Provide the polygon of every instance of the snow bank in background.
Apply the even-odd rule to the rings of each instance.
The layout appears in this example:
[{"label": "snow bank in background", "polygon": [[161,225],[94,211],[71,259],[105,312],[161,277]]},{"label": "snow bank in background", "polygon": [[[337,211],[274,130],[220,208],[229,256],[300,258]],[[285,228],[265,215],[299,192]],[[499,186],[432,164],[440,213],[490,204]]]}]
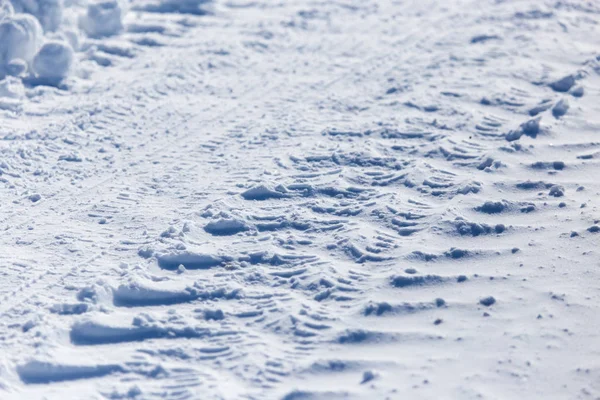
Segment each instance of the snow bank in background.
[{"label": "snow bank in background", "polygon": [[[33,83],[56,86],[71,73],[75,58],[74,53],[79,47],[79,29],[90,38],[106,37],[117,34],[123,30],[123,18],[127,9],[125,1],[113,0],[96,0],[89,3],[85,1],[76,5],[67,14],[63,0],[0,0],[0,80],[10,77],[17,77]],[[79,16],[79,18],[65,18],[66,14]]]},{"label": "snow bank in background", "polygon": [[21,13],[33,15],[39,22],[46,32],[52,32],[58,30],[62,21],[64,5],[62,0],[10,0],[14,8],[15,13]]},{"label": "snow bank in background", "polygon": [[81,28],[91,37],[102,37],[115,35],[123,30],[123,17],[126,11],[125,7],[125,3],[114,0],[100,0],[89,4],[86,14],[81,17],[80,22]]}]

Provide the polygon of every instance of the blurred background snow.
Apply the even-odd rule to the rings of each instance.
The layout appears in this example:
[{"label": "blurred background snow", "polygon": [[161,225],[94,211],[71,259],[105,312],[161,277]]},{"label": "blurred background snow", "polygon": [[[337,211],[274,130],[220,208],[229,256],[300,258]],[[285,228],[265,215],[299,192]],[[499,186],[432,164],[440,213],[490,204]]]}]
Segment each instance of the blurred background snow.
[{"label": "blurred background snow", "polygon": [[0,0],[0,89],[0,96],[5,96],[8,92],[13,97],[22,90],[15,88],[24,83],[57,86],[75,70],[75,53],[84,49],[86,38],[98,38],[118,35],[123,29],[123,19],[127,11],[128,5],[126,0],[65,1],[61,0]]}]

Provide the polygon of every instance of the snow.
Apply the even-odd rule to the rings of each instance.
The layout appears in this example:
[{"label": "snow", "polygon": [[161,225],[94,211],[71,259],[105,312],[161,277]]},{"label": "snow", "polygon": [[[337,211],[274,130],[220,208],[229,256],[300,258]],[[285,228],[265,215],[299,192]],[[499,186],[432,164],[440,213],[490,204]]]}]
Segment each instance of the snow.
[{"label": "snow", "polygon": [[62,22],[64,5],[62,0],[10,0],[16,13],[24,13],[32,15],[39,21],[45,32],[52,32],[58,30]]},{"label": "snow", "polygon": [[68,75],[70,69],[73,63],[74,53],[72,48],[66,42],[58,41],[47,41],[41,48],[34,58],[32,67],[37,77],[48,84],[55,85]]},{"label": "snow", "polygon": [[22,83],[20,79],[15,78],[10,76],[0,81],[0,97],[13,98],[19,98],[24,97],[25,93],[25,88]]},{"label": "snow", "polygon": [[588,1],[364,0],[316,1],[171,0],[0,0],[0,251],[0,399],[421,399],[600,398],[598,283],[600,104],[599,4]]},{"label": "snow", "polygon": [[0,22],[0,79],[12,73],[19,75],[24,72],[23,68],[17,67],[17,63],[23,65],[20,63],[30,64],[42,43],[42,29],[37,19],[27,14],[13,14],[4,17]]},{"label": "snow", "polygon": [[96,38],[116,35],[123,30],[123,22],[127,9],[126,1],[108,0],[93,1],[80,3],[75,2],[66,7],[62,0],[2,0],[0,10],[0,79],[11,76],[22,78],[32,85],[60,86],[70,75],[75,58],[74,53],[81,48],[81,36]]},{"label": "snow", "polygon": [[122,1],[112,0],[101,0],[92,2],[88,5],[87,12],[82,17],[80,21],[81,28],[91,37],[102,37],[115,35],[122,31],[123,27],[123,17],[125,16],[126,10]]}]

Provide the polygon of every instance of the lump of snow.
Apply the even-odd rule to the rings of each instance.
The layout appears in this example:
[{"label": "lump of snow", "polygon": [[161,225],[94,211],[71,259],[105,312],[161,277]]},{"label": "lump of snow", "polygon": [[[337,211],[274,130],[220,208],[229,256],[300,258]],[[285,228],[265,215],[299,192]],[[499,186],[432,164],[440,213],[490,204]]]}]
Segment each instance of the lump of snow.
[{"label": "lump of snow", "polygon": [[439,284],[443,282],[443,278],[437,275],[415,276],[400,276],[393,276],[391,280],[392,285],[399,288],[411,287],[416,286],[422,286],[434,284]]},{"label": "lump of snow", "polygon": [[50,41],[44,44],[33,60],[33,70],[38,78],[44,83],[54,85],[67,76],[72,65],[74,56],[72,48],[65,42],[59,41]]},{"label": "lump of snow", "polygon": [[382,303],[370,304],[365,308],[364,315],[368,316],[372,314],[377,314],[375,315],[380,316],[387,312],[391,312],[392,311],[392,307],[389,303],[385,302],[380,302]]},{"label": "lump of snow", "polygon": [[551,83],[550,86],[554,91],[561,92],[566,92],[570,90],[575,84],[575,77],[572,75],[568,75],[556,81]]},{"label": "lump of snow", "polygon": [[30,63],[33,59],[42,42],[42,29],[37,19],[30,15],[22,14],[18,14],[7,17],[0,22],[0,79],[6,76],[14,73],[15,65],[21,65]]},{"label": "lump of snow", "polygon": [[154,250],[151,248],[147,247],[143,247],[138,250],[138,255],[143,258],[147,259],[153,256],[154,254]]},{"label": "lump of snow", "polygon": [[582,97],[584,94],[584,88],[581,86],[577,86],[573,88],[572,89],[570,92],[571,95],[575,97]]},{"label": "lump of snow", "polygon": [[496,301],[494,297],[490,296],[488,297],[486,297],[479,300],[480,304],[481,304],[488,307],[496,303]]},{"label": "lump of snow", "polygon": [[270,199],[277,199],[289,196],[286,194],[269,188],[264,185],[261,185],[256,187],[249,189],[240,195],[246,200],[255,200],[262,201]]},{"label": "lump of snow", "polygon": [[462,258],[469,255],[470,253],[469,251],[461,249],[455,248],[451,248],[449,251],[445,252],[445,255],[454,259],[457,259]]},{"label": "lump of snow", "polygon": [[521,125],[520,127],[523,133],[531,137],[534,137],[539,133],[540,129],[540,122],[541,118],[540,117],[529,120]]},{"label": "lump of snow", "polygon": [[564,196],[564,191],[565,191],[564,187],[563,187],[559,185],[554,185],[550,188],[549,195],[552,196],[556,197],[560,197]]},{"label": "lump of snow", "polygon": [[496,35],[480,34],[482,35],[478,35],[471,38],[470,43],[473,44],[486,42],[490,40],[501,40],[500,36]]},{"label": "lump of snow", "polygon": [[363,373],[362,381],[359,383],[363,384],[367,383],[375,379],[376,378],[376,374],[373,372],[369,370],[368,370]]},{"label": "lump of snow", "polygon": [[36,193],[37,194],[33,194],[28,197],[31,202],[38,202],[42,198],[40,194]]},{"label": "lump of snow", "polygon": [[190,253],[192,252],[177,252],[173,253],[157,254],[156,257],[160,268],[170,270],[178,270],[179,266],[182,265],[188,270],[199,269],[208,269],[220,265],[224,260],[220,257],[204,254]]},{"label": "lump of snow", "polygon": [[506,134],[506,141],[514,141],[520,139],[523,134],[527,135],[527,136],[535,138],[540,131],[540,123],[541,117],[538,117],[527,121],[521,124],[517,130],[513,130]]},{"label": "lump of snow", "polygon": [[79,315],[87,312],[89,308],[88,304],[84,303],[80,303],[72,304],[63,303],[61,304],[56,304],[49,308],[50,312],[61,315]]},{"label": "lump of snow", "polygon": [[204,313],[204,319],[207,320],[222,320],[226,317],[225,316],[222,310],[218,309],[216,310],[205,310]]},{"label": "lump of snow", "polygon": [[560,99],[555,105],[552,109],[552,113],[555,118],[560,118],[560,117],[565,115],[567,112],[569,108],[569,102],[565,99]]},{"label": "lump of snow", "polygon": [[60,155],[58,159],[59,161],[76,162],[81,162],[83,161],[81,157],[77,154],[76,153],[72,153],[70,154]]},{"label": "lump of snow", "polygon": [[116,0],[102,0],[93,2],[88,5],[87,13],[80,19],[80,27],[91,37],[103,37],[115,35],[123,30],[123,18],[126,12],[121,2]]},{"label": "lump of snow", "polygon": [[217,236],[225,236],[232,235],[236,234],[240,232],[246,231],[250,228],[242,221],[233,219],[219,219],[221,220],[209,222],[204,228],[207,233]]},{"label": "lump of snow", "polygon": [[483,205],[476,207],[475,210],[481,212],[490,214],[494,214],[503,212],[505,210],[506,206],[503,202],[498,201],[496,202],[490,201],[486,201]]}]

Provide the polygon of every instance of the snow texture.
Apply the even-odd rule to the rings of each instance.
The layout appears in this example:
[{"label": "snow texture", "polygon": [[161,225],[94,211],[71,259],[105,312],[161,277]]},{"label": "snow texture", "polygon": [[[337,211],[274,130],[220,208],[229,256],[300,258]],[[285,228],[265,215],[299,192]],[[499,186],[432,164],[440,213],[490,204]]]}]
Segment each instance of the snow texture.
[{"label": "snow texture", "polygon": [[0,296],[0,399],[593,399],[600,398],[600,265],[598,259],[600,229],[600,4],[594,1],[396,0],[283,1],[199,0],[0,0]]}]

